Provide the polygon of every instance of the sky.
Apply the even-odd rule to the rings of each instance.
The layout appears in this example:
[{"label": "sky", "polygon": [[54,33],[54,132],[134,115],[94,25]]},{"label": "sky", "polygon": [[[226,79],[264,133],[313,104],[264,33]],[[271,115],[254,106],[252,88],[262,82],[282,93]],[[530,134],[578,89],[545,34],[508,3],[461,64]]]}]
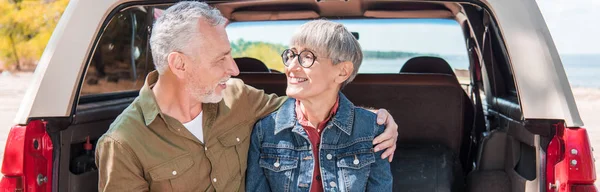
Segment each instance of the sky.
[{"label": "sky", "polygon": [[560,54],[600,54],[600,0],[537,0],[538,4],[557,47]]},{"label": "sky", "polygon": [[[388,20],[355,20],[347,20],[341,21],[350,31],[359,33],[359,41],[363,50],[380,51],[403,51],[424,53],[447,54],[453,55],[466,53],[465,46],[460,27],[455,20],[437,19],[418,20],[410,19],[390,19]],[[227,29],[230,40],[234,41],[240,38],[249,41],[260,41],[288,45],[290,39],[294,32],[304,21],[285,21],[274,24],[271,22],[257,22],[235,23],[230,24]]]},{"label": "sky", "polygon": [[[450,55],[465,54],[464,44],[460,27],[454,20],[427,20],[428,24],[411,20],[400,20],[394,19],[381,23],[365,24],[364,20],[347,21],[343,22],[349,30],[360,34],[359,41],[364,50],[395,51],[404,51]],[[560,54],[600,54],[600,10],[600,0],[537,0],[538,4],[558,50]],[[287,45],[291,36],[297,27],[304,22],[290,21],[277,25],[269,25],[253,23],[233,23],[227,28],[230,40],[236,40],[243,37],[245,40],[262,41]]]}]

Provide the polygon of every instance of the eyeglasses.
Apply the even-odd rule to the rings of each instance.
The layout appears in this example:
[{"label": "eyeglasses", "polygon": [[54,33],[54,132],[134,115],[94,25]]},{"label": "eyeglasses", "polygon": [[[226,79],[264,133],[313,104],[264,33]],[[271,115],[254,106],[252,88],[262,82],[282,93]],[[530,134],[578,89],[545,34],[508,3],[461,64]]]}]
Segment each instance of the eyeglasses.
[{"label": "eyeglasses", "polygon": [[306,68],[310,68],[314,63],[315,59],[316,61],[316,56],[311,51],[307,50],[305,50],[297,54],[293,51],[291,49],[288,49],[284,50],[281,56],[284,64],[287,67],[291,65],[295,57],[299,56],[298,61],[302,67]]}]

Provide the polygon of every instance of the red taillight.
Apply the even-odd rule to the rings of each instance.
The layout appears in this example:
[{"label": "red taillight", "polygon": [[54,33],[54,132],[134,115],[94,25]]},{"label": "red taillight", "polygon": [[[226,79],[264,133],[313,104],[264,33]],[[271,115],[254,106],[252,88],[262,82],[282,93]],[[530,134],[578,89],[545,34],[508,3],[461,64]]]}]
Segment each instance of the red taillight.
[{"label": "red taillight", "polygon": [[582,128],[566,128],[562,122],[556,125],[556,134],[547,147],[546,166],[547,191],[552,192],[558,191],[561,192],[585,192],[592,191],[597,192],[593,184],[596,179],[595,170],[590,142],[586,130]]},{"label": "red taillight", "polygon": [[[546,173],[548,186],[547,184],[547,192],[556,192],[555,173],[555,166],[558,162],[563,160],[564,158],[564,148],[564,144],[561,138],[557,136],[555,136],[550,142],[547,148],[546,165]],[[556,134],[559,135],[559,133]]]},{"label": "red taillight", "polygon": [[30,121],[26,126],[17,125],[12,128],[7,139],[2,167],[1,171],[4,176],[0,182],[0,191],[51,191],[52,161],[52,150],[53,148],[51,140],[46,131],[46,127],[45,122],[38,120]]},{"label": "red taillight", "polygon": [[16,177],[4,176],[0,181],[0,186],[3,192],[4,191],[23,191],[23,188],[22,177]]},{"label": "red taillight", "polygon": [[571,191],[574,192],[597,192],[597,188],[593,185],[574,185],[571,187]]}]

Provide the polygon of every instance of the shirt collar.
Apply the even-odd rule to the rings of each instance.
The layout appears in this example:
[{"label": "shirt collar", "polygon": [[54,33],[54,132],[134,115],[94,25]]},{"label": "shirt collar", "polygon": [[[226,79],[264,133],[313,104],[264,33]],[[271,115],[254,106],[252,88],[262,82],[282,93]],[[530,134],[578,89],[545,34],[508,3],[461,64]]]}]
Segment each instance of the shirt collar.
[{"label": "shirt collar", "polygon": [[[338,99],[338,107],[336,111],[332,110],[335,114],[330,121],[334,125],[340,129],[346,134],[350,135],[352,131],[354,116],[354,106],[340,91]],[[280,107],[277,113],[275,119],[275,135],[284,129],[293,128],[295,124],[298,120],[298,116],[296,113],[296,99],[290,98]]]},{"label": "shirt collar", "polygon": [[[299,100],[296,100],[295,105],[295,110],[297,119],[299,123],[303,126],[309,126],[310,123],[308,119],[304,114],[302,111],[301,104]],[[319,123],[319,124],[324,123],[326,123],[335,115],[339,105],[339,96],[331,109],[329,114],[324,121]],[[320,126],[318,125],[312,125],[315,126]]]},{"label": "shirt collar", "polygon": [[[158,80],[159,76],[158,71],[151,71],[147,76],[144,85],[141,89],[138,97],[136,100],[139,106],[143,116],[145,125],[148,126],[154,122],[159,115],[171,130],[175,128],[175,127],[179,126],[183,127],[183,124],[176,119],[162,113],[159,107],[154,94],[152,88]],[[211,127],[215,120],[218,113],[219,104],[224,103],[222,101],[218,103],[202,103],[202,117],[203,127]]]},{"label": "shirt collar", "polygon": [[147,76],[144,84],[140,91],[137,99],[136,99],[141,109],[144,119],[146,126],[150,125],[156,118],[159,114],[162,118],[162,113],[161,113],[155,98],[155,96],[151,88],[157,81],[159,75],[157,71],[151,71]]}]

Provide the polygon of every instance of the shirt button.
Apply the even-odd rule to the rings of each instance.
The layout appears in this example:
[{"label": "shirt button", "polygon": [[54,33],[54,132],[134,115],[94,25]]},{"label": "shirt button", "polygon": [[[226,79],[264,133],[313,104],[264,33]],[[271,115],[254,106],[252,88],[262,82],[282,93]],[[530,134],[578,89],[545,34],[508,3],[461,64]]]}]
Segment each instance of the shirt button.
[{"label": "shirt button", "polygon": [[336,187],[336,183],[332,181],[332,182],[329,183],[330,187],[336,188],[334,187]]},{"label": "shirt button", "polygon": [[329,161],[330,160],[332,159],[332,155],[331,154],[327,154],[326,157]]},{"label": "shirt button", "polygon": [[240,142],[240,139],[238,138],[235,139],[237,140],[235,141]]},{"label": "shirt button", "polygon": [[316,176],[317,181],[321,181],[321,176],[319,175]]},{"label": "shirt button", "polygon": [[173,171],[172,174],[173,175],[177,175],[177,171]]},{"label": "shirt button", "polygon": [[217,182],[217,178],[213,178],[213,182]]},{"label": "shirt button", "polygon": [[280,165],[280,163],[279,162],[275,162],[274,165],[277,169]]},{"label": "shirt button", "polygon": [[208,147],[203,148],[205,149],[205,151],[209,150],[206,148]]},{"label": "shirt button", "polygon": [[353,164],[357,165],[361,162],[357,159],[355,159],[353,162]]},{"label": "shirt button", "polygon": [[180,129],[178,129],[176,130],[180,131]]}]

